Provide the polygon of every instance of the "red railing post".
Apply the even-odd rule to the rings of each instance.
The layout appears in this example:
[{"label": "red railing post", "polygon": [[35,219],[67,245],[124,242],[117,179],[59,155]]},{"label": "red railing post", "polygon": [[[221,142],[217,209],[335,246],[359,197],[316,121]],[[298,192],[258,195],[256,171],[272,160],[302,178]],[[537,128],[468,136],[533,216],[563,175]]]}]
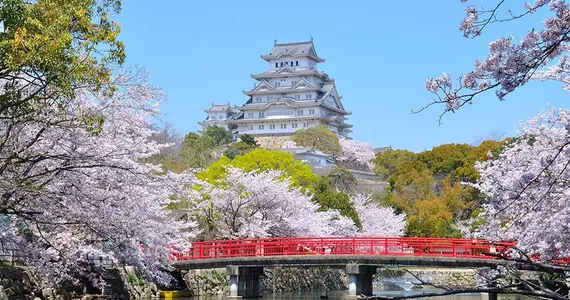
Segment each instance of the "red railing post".
[{"label": "red railing post", "polygon": [[452,256],[455,257],[456,255],[456,241],[454,240],[452,240]]},{"label": "red railing post", "polygon": [[384,253],[387,254],[388,254],[388,240],[389,239],[385,238],[384,237],[385,247]]},{"label": "red railing post", "polygon": [[200,259],[204,258],[202,256],[202,244],[200,244],[199,247],[199,255],[198,255]]},{"label": "red railing post", "polygon": [[421,238],[418,242],[418,252],[417,256],[421,256],[422,254],[422,241]]},{"label": "red railing post", "polygon": [[352,254],[356,254],[355,243],[355,239],[353,236],[352,241]]}]

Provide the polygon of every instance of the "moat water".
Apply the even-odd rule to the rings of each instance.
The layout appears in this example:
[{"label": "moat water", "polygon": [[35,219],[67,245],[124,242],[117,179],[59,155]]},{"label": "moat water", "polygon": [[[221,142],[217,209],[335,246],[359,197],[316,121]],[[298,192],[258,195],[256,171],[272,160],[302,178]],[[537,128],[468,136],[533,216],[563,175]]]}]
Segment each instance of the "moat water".
[{"label": "moat water", "polygon": [[[318,299],[325,294],[324,292],[312,291],[306,291],[304,292],[293,292],[270,294],[265,295],[260,299],[283,300],[307,300]],[[449,296],[443,296],[424,298],[420,299],[433,300],[488,300],[487,294],[472,293],[474,294],[465,294]],[[375,291],[374,294],[390,297],[396,296],[411,295],[419,293],[412,291],[408,292],[402,291]],[[348,291],[329,291],[327,294],[329,300],[340,300],[345,299],[348,294]],[[515,295],[499,295],[498,300],[528,300],[531,298]],[[225,300],[227,297],[219,296],[199,296],[192,299],[203,300]]]}]

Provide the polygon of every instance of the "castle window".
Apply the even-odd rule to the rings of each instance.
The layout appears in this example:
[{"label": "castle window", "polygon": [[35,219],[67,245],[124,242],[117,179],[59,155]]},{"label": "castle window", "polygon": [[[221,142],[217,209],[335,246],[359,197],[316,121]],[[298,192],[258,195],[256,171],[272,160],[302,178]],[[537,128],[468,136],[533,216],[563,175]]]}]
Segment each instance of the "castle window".
[{"label": "castle window", "polygon": [[259,130],[263,130],[264,129],[264,125],[259,125],[258,128]]},{"label": "castle window", "polygon": [[280,65],[280,67],[283,67],[283,62],[281,62]]},{"label": "castle window", "polygon": [[248,118],[253,118],[253,113],[248,113]]},{"label": "castle window", "polygon": [[306,99],[312,99],[312,94],[306,94]]},{"label": "castle window", "polygon": [[287,128],[287,124],[281,124],[281,129],[286,129]]},{"label": "castle window", "polygon": [[296,62],[296,66],[299,66],[299,62],[297,60]]},{"label": "castle window", "polygon": [[293,86],[298,82],[296,81],[292,81],[291,84],[291,86]]},{"label": "castle window", "polygon": [[278,63],[276,62],[275,64],[275,68],[278,68]]},{"label": "castle window", "polygon": [[300,95],[296,94],[298,95],[295,95],[296,100],[297,99],[300,99]]},{"label": "castle window", "polygon": [[306,128],[307,128],[309,124],[307,123],[303,123],[303,127]]},{"label": "castle window", "polygon": [[249,130],[253,130],[253,126],[249,126]]},{"label": "castle window", "polygon": [[263,118],[264,117],[264,113],[263,112],[259,112],[258,115],[259,118]]},{"label": "castle window", "polygon": [[274,84],[275,87],[279,87],[280,86],[280,82],[276,81]]},{"label": "castle window", "polygon": [[311,115],[315,114],[315,110],[314,109],[310,109],[309,112],[310,116]]},{"label": "castle window", "polygon": [[292,126],[292,128],[298,128],[298,123],[293,123]]},{"label": "castle window", "polygon": [[303,110],[298,110],[297,113],[298,116],[302,116],[303,114]]},{"label": "castle window", "polygon": [[256,97],[256,100],[257,102],[261,102],[262,101],[262,97]]},{"label": "castle window", "polygon": [[269,129],[275,129],[275,125],[273,124],[271,125],[269,125]]}]

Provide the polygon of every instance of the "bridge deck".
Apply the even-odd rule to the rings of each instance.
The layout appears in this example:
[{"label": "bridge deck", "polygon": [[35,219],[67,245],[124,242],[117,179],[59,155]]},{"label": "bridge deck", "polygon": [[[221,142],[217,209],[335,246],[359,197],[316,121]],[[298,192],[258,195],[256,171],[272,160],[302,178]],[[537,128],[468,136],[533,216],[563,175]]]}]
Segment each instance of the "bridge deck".
[{"label": "bridge deck", "polygon": [[465,267],[469,268],[488,267],[495,267],[501,260],[495,260],[475,258],[438,257],[416,256],[380,256],[358,255],[299,255],[297,256],[281,256],[247,257],[217,258],[194,260],[183,260],[174,262],[174,266],[178,269],[196,269],[221,268],[231,265],[240,266],[263,267],[292,266],[290,267],[317,266],[327,266],[337,268],[343,268],[348,264],[355,264],[385,266],[418,266],[441,267]]}]

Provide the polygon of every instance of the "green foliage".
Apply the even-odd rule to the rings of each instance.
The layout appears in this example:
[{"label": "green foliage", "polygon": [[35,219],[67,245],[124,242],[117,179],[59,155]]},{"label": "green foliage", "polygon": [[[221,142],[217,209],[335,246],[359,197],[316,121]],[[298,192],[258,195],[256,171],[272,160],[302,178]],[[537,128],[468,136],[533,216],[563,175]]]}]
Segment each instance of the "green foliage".
[{"label": "green foliage", "polygon": [[239,141],[231,145],[224,152],[224,156],[229,157],[227,158],[233,159],[238,156],[240,155],[244,155],[245,154],[253,149],[251,146],[246,143],[242,141]]},{"label": "green foliage", "polygon": [[358,227],[361,228],[361,224],[356,210],[350,199],[349,195],[343,192],[339,192],[335,191],[330,178],[326,176],[323,176],[319,178],[314,191],[313,201],[319,204],[321,211],[338,210],[341,215],[351,218]]},{"label": "green foliage", "polygon": [[159,156],[151,158],[149,162],[156,163],[160,163],[166,169],[175,172],[181,172],[190,168],[204,168],[211,164],[214,159],[214,152],[215,150],[214,141],[211,137],[191,132],[184,137],[180,151],[174,154],[166,156]]},{"label": "green foliage", "polygon": [[240,136],[240,140],[249,146],[249,147],[254,148],[259,146],[257,142],[253,136],[246,134]]},{"label": "green foliage", "polygon": [[311,128],[298,130],[291,138],[297,145],[304,147],[308,147],[319,150],[323,152],[334,156],[342,154],[342,148],[336,134],[323,125],[321,125]]},{"label": "green foliage", "polygon": [[397,212],[404,212],[408,215],[407,234],[415,236],[453,237],[459,234],[452,226],[454,219],[465,219],[471,216],[484,201],[484,197],[474,188],[461,184],[461,182],[474,182],[480,177],[475,168],[475,162],[489,159],[488,152],[499,151],[503,142],[486,141],[476,147],[463,144],[447,144],[438,146],[429,151],[425,151],[417,154],[404,150],[391,150],[377,154],[375,161],[377,173],[388,176],[389,187],[383,197],[382,202],[395,208]]},{"label": "green foliage", "polygon": [[419,160],[426,164],[427,168],[431,170],[435,174],[442,174],[446,175],[451,173],[455,173],[455,170],[463,166],[465,159],[472,149],[472,147],[466,144],[445,144],[433,148],[431,151],[424,151],[417,156]]},{"label": "green foliage", "polygon": [[[9,83],[3,86],[3,91],[0,95],[0,113],[8,110],[12,113],[24,114],[35,113],[29,105],[32,100],[38,102],[49,98],[54,101],[53,105],[74,97],[74,91],[77,86],[87,86],[96,90],[104,89],[107,93],[113,93],[113,87],[109,83],[113,67],[124,62],[125,54],[123,43],[117,39],[120,29],[116,23],[110,20],[110,14],[120,12],[121,1],[117,0],[98,1],[88,0],[40,0],[36,1],[14,0],[4,0],[0,5],[0,21],[4,30],[0,33],[0,79],[8,79]],[[19,77],[25,73],[27,77],[26,84],[33,81],[35,91],[31,93],[22,93],[23,83],[9,82],[14,76]]]},{"label": "green foliage", "polygon": [[217,126],[208,126],[205,130],[203,134],[204,137],[208,137],[212,140],[214,147],[230,144],[232,140],[232,133],[227,129]]},{"label": "green foliage", "polygon": [[129,272],[127,276],[127,279],[129,283],[131,286],[138,285],[143,285],[145,284],[144,280],[140,279],[134,272]]},{"label": "green foliage", "polygon": [[376,154],[375,163],[375,169],[377,174],[385,175],[389,177],[393,175],[402,168],[402,164],[410,164],[416,159],[416,154],[410,151],[406,150],[387,150],[389,151],[380,152]]},{"label": "green foliage", "polygon": [[353,174],[349,172],[346,168],[342,167],[338,167],[334,169],[326,176],[329,180],[332,187],[337,190],[346,193],[352,193],[356,188],[357,184],[357,180]]},{"label": "green foliage", "polygon": [[198,174],[198,178],[213,183],[217,182],[225,177],[225,166],[231,166],[242,169],[249,172],[255,170],[263,171],[266,170],[278,170],[283,172],[285,177],[289,177],[294,187],[300,187],[307,191],[312,191],[319,177],[313,173],[308,166],[299,161],[295,160],[293,154],[286,152],[274,150],[260,149],[255,149],[245,154],[237,156],[233,161],[227,157],[223,157],[205,170]]},{"label": "green foliage", "polygon": [[406,231],[406,235],[410,236],[427,237],[458,237],[460,236],[458,232],[452,228],[453,216],[443,201],[440,198],[435,197],[423,200],[415,202],[412,212],[408,217]]},{"label": "green foliage", "polygon": [[224,155],[231,159],[233,159],[239,155],[243,155],[256,148],[259,146],[257,142],[254,137],[250,135],[245,134],[240,137],[240,141],[234,143],[228,147],[224,153]]}]

